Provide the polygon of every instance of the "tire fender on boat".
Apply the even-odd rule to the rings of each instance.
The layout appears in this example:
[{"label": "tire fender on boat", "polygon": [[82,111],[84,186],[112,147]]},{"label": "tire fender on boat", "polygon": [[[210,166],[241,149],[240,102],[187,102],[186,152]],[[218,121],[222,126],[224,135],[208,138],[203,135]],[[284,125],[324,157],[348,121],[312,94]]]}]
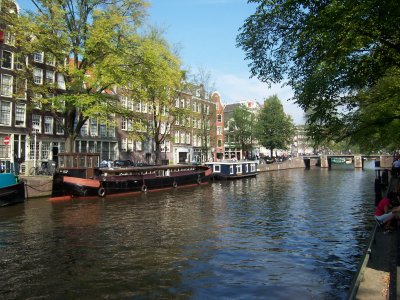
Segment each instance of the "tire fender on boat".
[{"label": "tire fender on boat", "polygon": [[173,184],[173,188],[177,188],[177,184],[174,180]]},{"label": "tire fender on boat", "polygon": [[101,186],[98,190],[98,194],[100,197],[104,197],[106,193],[105,189],[102,187]]},{"label": "tire fender on boat", "polygon": [[141,190],[143,192],[147,192],[147,186],[146,185],[142,185]]},{"label": "tire fender on boat", "polygon": [[200,184],[201,184],[202,181],[200,175],[199,175],[197,179],[197,183]]}]

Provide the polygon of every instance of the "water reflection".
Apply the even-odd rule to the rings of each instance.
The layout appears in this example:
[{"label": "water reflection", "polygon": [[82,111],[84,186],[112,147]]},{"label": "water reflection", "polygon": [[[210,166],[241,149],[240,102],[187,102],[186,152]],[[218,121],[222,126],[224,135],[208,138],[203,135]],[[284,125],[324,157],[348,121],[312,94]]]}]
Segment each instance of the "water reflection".
[{"label": "water reflection", "polygon": [[216,182],[208,186],[184,188],[161,193],[148,193],[135,197],[58,202],[52,203],[44,199],[31,200],[25,204],[0,210],[0,266],[6,279],[0,283],[1,297],[9,299],[32,298],[73,298],[90,299],[105,298],[164,299],[177,298],[188,299],[221,298],[244,299],[248,298],[273,299],[344,299],[372,226],[370,217],[374,201],[373,188],[373,171],[348,169],[319,169],[297,170],[262,173],[258,177],[235,181]]}]

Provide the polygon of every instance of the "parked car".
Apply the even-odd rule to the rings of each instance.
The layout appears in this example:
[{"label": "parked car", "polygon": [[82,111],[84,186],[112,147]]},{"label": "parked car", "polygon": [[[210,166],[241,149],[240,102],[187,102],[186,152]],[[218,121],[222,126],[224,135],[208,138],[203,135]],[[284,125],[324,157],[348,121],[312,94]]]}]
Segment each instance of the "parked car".
[{"label": "parked car", "polygon": [[114,167],[129,167],[134,166],[134,163],[130,160],[115,160],[113,164]]}]

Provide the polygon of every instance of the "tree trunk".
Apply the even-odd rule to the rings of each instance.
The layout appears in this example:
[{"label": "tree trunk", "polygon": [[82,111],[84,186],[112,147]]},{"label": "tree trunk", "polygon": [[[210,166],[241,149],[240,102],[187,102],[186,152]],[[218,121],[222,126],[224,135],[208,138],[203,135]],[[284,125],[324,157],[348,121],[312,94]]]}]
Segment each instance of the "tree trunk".
[{"label": "tree trunk", "polygon": [[69,134],[66,139],[65,144],[65,152],[69,153],[73,153],[75,149],[74,150],[74,146],[75,136],[70,134]]},{"label": "tree trunk", "polygon": [[159,141],[155,141],[155,147],[156,145],[155,154],[155,164],[157,165],[161,164],[160,157],[161,159],[161,150],[160,143]]}]

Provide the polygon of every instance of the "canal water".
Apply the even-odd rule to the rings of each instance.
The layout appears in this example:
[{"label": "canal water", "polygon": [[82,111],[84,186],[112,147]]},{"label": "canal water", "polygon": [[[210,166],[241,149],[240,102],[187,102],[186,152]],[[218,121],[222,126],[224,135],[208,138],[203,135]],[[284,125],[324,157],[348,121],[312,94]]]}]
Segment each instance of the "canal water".
[{"label": "canal water", "polygon": [[352,165],[333,166],[331,170],[317,168],[291,170],[262,173],[256,178],[232,181],[217,181],[207,186],[184,188],[158,193],[148,193],[137,197],[53,202],[43,198],[30,200],[23,204],[0,209],[0,299],[345,299],[373,227],[374,185],[374,171],[370,162],[363,171],[354,169]]}]

